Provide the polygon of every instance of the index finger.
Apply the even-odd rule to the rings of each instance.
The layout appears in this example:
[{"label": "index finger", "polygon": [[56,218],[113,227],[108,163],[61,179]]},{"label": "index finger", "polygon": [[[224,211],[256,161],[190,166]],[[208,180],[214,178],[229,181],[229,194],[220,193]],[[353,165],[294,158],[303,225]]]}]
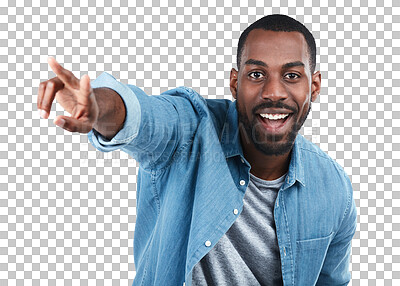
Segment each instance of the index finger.
[{"label": "index finger", "polygon": [[62,82],[69,87],[73,89],[78,89],[80,88],[79,79],[76,78],[72,72],[64,68],[52,57],[48,57],[48,62],[50,66],[53,71]]}]

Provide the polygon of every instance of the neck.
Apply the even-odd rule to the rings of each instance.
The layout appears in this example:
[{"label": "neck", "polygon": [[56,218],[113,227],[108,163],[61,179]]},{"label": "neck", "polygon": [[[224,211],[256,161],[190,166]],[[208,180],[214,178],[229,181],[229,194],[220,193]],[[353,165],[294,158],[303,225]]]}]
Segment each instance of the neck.
[{"label": "neck", "polygon": [[255,147],[253,142],[248,140],[243,140],[241,133],[241,139],[243,150],[244,156],[251,166],[250,172],[255,176],[264,180],[274,180],[284,175],[288,170],[290,162],[291,155],[291,151],[279,156],[272,156],[266,155]]}]

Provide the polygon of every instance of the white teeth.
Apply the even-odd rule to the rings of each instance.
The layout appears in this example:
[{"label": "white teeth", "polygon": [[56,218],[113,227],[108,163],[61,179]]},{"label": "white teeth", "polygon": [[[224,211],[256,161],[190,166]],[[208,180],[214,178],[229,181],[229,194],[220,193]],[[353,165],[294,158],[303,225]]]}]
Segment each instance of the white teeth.
[{"label": "white teeth", "polygon": [[272,120],[277,120],[285,118],[290,115],[288,114],[260,114],[261,117],[266,118]]}]

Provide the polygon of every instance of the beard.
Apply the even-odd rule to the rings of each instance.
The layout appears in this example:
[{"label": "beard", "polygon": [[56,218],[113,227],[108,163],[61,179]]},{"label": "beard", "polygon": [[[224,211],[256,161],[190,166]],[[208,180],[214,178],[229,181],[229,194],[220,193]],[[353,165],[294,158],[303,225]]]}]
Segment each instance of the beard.
[{"label": "beard", "polygon": [[[301,116],[298,120],[293,123],[288,134],[270,134],[266,133],[264,128],[257,118],[256,111],[265,108],[285,108],[293,111],[291,119],[294,121],[298,115],[298,112],[291,107],[279,102],[278,103],[266,102],[255,107],[252,110],[253,117],[251,121],[248,117],[243,107],[237,103],[239,128],[243,127],[247,136],[241,138],[248,141],[250,140],[254,145],[254,147],[265,155],[272,156],[276,156],[283,155],[291,151],[293,145],[298,133],[308,116],[311,110],[311,103],[306,113]],[[284,140],[285,135],[287,139]]]}]

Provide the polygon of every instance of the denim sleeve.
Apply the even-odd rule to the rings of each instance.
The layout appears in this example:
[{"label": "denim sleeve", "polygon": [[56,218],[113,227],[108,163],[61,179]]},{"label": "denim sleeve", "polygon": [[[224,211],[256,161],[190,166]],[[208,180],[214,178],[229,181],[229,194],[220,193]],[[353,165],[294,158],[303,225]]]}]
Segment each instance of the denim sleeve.
[{"label": "denim sleeve", "polygon": [[136,94],[142,92],[142,91],[137,88],[137,90],[130,89],[125,85],[119,82],[111,75],[105,72],[91,82],[91,88],[100,88],[104,87],[112,89],[120,95],[124,103],[126,110],[126,116],[123,128],[110,140],[109,140],[104,137],[93,128],[88,134],[88,138],[92,145],[100,151],[107,152],[119,149],[135,138],[138,132],[141,118],[141,109]]},{"label": "denim sleeve", "polygon": [[351,249],[351,241],[355,233],[357,224],[357,212],[355,202],[353,198],[353,190],[349,178],[344,173],[345,187],[348,195],[347,206],[341,225],[330,245],[318,280],[316,285],[348,285],[351,279],[351,275],[349,270]]},{"label": "denim sleeve", "polygon": [[95,148],[103,152],[107,152],[119,149],[127,153],[139,162],[143,168],[161,168],[168,163],[178,149],[191,139],[197,127],[199,118],[198,114],[195,110],[195,105],[194,101],[199,100],[194,96],[187,96],[190,94],[189,89],[183,88],[178,88],[167,92],[158,96],[148,96],[144,91],[133,85],[126,85],[118,81],[108,73],[104,73],[91,83],[92,88],[105,87],[112,89],[120,95],[126,107],[126,115],[123,127],[110,141],[105,138],[94,129],[88,133],[89,140]]}]

